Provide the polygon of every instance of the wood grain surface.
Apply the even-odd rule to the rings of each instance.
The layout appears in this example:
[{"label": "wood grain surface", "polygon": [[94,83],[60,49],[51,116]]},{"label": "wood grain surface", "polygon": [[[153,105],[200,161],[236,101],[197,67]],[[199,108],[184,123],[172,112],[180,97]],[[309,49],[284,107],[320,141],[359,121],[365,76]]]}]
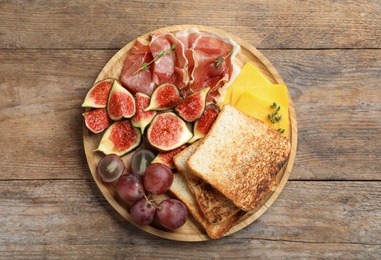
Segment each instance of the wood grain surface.
[{"label": "wood grain surface", "polygon": [[[15,182],[0,182],[2,194],[0,201],[3,208],[7,206],[11,209],[3,216],[0,238],[3,242],[0,246],[3,258],[10,256],[17,258],[40,258],[42,254],[48,258],[75,258],[110,259],[134,256],[151,258],[155,253],[160,253],[160,258],[190,258],[194,257],[207,258],[220,258],[222,253],[225,258],[267,257],[284,259],[285,255],[290,258],[299,258],[318,257],[325,254],[335,258],[346,259],[354,256],[371,258],[379,253],[379,228],[381,209],[381,192],[377,183],[351,182],[290,181],[274,205],[264,215],[251,225],[241,231],[222,239],[196,243],[182,242],[164,239],[142,231],[129,223],[114,210],[100,193],[93,181],[83,180],[43,180],[29,181],[24,180]],[[331,190],[340,190],[335,194]],[[308,196],[304,195],[308,189]]]},{"label": "wood grain surface", "polygon": [[[218,259],[222,258],[295,259],[381,259],[381,207],[380,203],[381,177],[381,83],[381,2],[368,0],[319,1],[213,1],[112,1],[38,1],[0,1],[0,109],[0,259],[153,259]],[[197,24],[219,28],[244,39],[263,53],[275,67],[288,87],[294,104],[298,123],[298,148],[294,166],[287,185],[273,205],[254,223],[230,236],[217,240],[195,243],[178,242],[157,237],[142,231],[129,223],[110,206],[98,189],[87,167],[82,138],[83,121],[81,104],[87,91],[108,60],[123,46],[143,33],[175,24]]]}]

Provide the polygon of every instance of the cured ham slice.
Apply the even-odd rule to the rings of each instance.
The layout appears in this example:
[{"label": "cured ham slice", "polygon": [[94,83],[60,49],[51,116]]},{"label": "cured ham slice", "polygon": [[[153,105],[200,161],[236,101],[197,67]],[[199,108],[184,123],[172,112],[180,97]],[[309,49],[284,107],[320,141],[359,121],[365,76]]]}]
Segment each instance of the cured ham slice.
[{"label": "cured ham slice", "polygon": [[149,46],[149,42],[139,38],[136,41],[134,45],[126,59],[119,79],[123,86],[129,90],[134,93],[140,92],[146,94],[150,96],[155,88],[155,85],[152,81],[152,68],[150,67],[141,70],[143,64],[147,64],[153,60],[153,58]]},{"label": "cured ham slice", "polygon": [[188,72],[189,76],[192,73],[194,65],[193,53],[192,49],[194,44],[198,39],[201,35],[201,34],[196,28],[192,28],[190,29],[189,29],[177,32],[175,36],[183,43],[184,47],[184,53],[188,61]]},{"label": "cured ham slice", "polygon": [[156,85],[160,85],[163,83],[171,83],[175,85],[180,89],[184,88],[189,82],[189,78],[187,69],[188,63],[184,53],[184,46],[180,40],[175,37],[172,33],[165,33],[161,34],[153,35],[151,42],[149,46],[152,54],[154,58],[153,77],[153,81]]},{"label": "cured ham slice", "polygon": [[180,31],[175,34],[169,33],[159,33],[151,36],[150,42],[142,39],[137,39],[125,61],[120,78],[121,83],[133,93],[140,92],[144,93],[150,96],[156,87],[164,83],[171,83],[177,86],[185,97],[186,96],[206,87],[211,87],[206,101],[219,103],[223,101],[227,87],[233,82],[239,72],[239,68],[235,63],[235,58],[240,50],[240,46],[230,38],[221,36],[217,34],[201,32],[194,28]]},{"label": "cured ham slice", "polygon": [[175,37],[183,43],[185,52],[187,51],[185,50],[191,49],[193,45],[201,35],[200,31],[195,28],[191,28],[186,30],[180,31],[176,33]]},{"label": "cured ham slice", "polygon": [[233,61],[240,50],[240,46],[235,42],[229,38],[214,34],[202,32],[200,37],[194,42],[192,47],[194,66],[190,79],[189,87],[186,91],[193,93],[205,87],[210,87],[209,98],[206,100],[210,101],[214,98],[219,103],[227,88],[239,73],[239,69]]}]

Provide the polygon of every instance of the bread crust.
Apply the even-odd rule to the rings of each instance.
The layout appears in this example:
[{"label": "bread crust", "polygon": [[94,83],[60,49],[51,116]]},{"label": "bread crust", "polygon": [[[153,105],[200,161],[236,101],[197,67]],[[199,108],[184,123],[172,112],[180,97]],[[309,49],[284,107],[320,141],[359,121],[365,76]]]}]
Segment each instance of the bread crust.
[{"label": "bread crust", "polygon": [[190,213],[194,218],[205,230],[208,236],[213,239],[217,239],[222,237],[237,223],[240,218],[244,213],[243,211],[239,211],[225,220],[219,223],[213,224],[208,221],[204,216],[197,202],[195,197],[188,187],[187,182],[184,176],[178,173],[174,175],[174,181],[170,189],[173,194],[186,205]]},{"label": "bread crust", "polygon": [[200,145],[187,161],[187,165],[194,175],[198,176],[211,185],[234,203],[239,208],[245,211],[249,211],[255,209],[261,201],[263,197],[274,189],[273,185],[275,177],[282,167],[287,162],[290,151],[290,144],[287,138],[276,130],[271,128],[263,122],[247,115],[235,108],[229,105],[225,105],[221,111],[210,131],[201,141]]},{"label": "bread crust", "polygon": [[202,179],[192,174],[192,173],[188,168],[186,164],[189,157],[197,148],[200,142],[196,142],[189,146],[174,157],[174,163],[177,169],[185,178],[188,184],[189,189],[193,193],[200,208],[207,221],[213,224],[222,222],[238,212],[239,208],[222,194],[208,183],[207,183]]}]

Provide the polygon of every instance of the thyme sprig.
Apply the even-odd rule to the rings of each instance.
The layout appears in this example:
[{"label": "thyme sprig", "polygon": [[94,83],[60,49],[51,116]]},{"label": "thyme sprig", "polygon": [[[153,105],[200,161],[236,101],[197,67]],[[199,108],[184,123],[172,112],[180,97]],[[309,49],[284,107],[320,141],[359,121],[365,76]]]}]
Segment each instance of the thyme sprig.
[{"label": "thyme sprig", "polygon": [[219,67],[222,62],[229,56],[232,54],[233,50],[229,50],[226,56],[220,58],[214,61],[215,62],[215,66],[218,67]]},{"label": "thyme sprig", "polygon": [[166,54],[172,53],[175,49],[175,44],[172,44],[170,48],[171,49],[165,50],[161,50],[154,58],[154,59],[147,63],[143,63],[141,67],[136,71],[132,74],[135,74],[142,70],[146,70],[146,69],[150,68],[150,65],[159,58],[165,55]]},{"label": "thyme sprig", "polygon": [[[282,119],[282,115],[279,115],[279,112],[281,108],[282,107],[278,106],[276,102],[273,102],[272,106],[271,104],[270,107],[271,109],[275,109],[276,110],[272,113],[267,115],[267,118],[273,123],[271,124],[279,123]],[[285,130],[281,128],[276,129],[281,133],[284,133]]]}]

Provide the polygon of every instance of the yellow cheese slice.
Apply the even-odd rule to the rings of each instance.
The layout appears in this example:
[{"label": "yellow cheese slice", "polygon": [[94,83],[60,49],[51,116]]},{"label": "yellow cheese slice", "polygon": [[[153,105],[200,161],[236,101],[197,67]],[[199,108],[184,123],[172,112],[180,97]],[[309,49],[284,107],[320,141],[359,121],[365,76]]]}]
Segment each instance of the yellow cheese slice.
[{"label": "yellow cheese slice", "polygon": [[248,62],[241,69],[240,73],[231,85],[227,89],[224,100],[220,105],[221,109],[224,104],[230,104],[234,106],[239,98],[246,90],[246,89],[261,86],[269,86],[273,84],[270,80],[265,77],[252,63]]},{"label": "yellow cheese slice", "polygon": [[[284,129],[284,135],[288,136],[289,126],[288,103],[288,93],[286,85],[282,84],[272,84],[274,85],[263,87],[247,88],[245,92],[241,94],[236,103],[235,106],[236,107],[247,114],[260,120],[264,122],[274,129]],[[270,108],[274,101],[281,108],[276,116],[282,116],[282,119],[278,122],[272,123],[268,116],[275,112],[276,109]]]}]

